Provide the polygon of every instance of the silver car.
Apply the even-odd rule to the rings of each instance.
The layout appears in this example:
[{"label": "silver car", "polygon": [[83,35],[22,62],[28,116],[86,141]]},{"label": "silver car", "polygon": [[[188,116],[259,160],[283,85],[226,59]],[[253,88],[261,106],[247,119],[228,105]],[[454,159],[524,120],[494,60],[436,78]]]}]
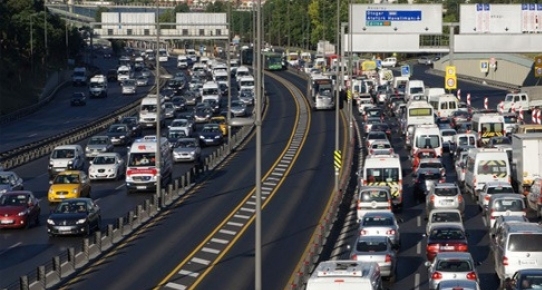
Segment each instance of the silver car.
[{"label": "silver car", "polygon": [[505,182],[495,181],[490,182],[486,182],[482,189],[478,194],[478,206],[483,210],[487,209],[488,204],[491,197],[495,194],[514,194],[515,192],[513,188],[509,183]]},{"label": "silver car", "polygon": [[123,95],[130,94],[136,94],[137,92],[137,87],[136,80],[132,79],[127,79],[122,82],[122,93]]},{"label": "silver car", "polygon": [[370,148],[368,148],[368,154],[371,155],[390,155],[394,153],[394,150],[388,140],[377,140],[372,143]]},{"label": "silver car", "polygon": [[243,117],[247,115],[246,108],[246,106],[242,101],[238,100],[233,100],[232,102],[231,100],[231,105],[230,110],[231,108],[231,113],[236,117]]},{"label": "silver car", "polygon": [[470,253],[466,252],[443,252],[437,254],[432,263],[428,261],[424,264],[428,267],[429,290],[436,290],[441,282],[449,280],[455,281],[460,279],[464,279],[478,282],[478,275],[475,262]]},{"label": "silver car", "polygon": [[164,105],[164,114],[166,118],[170,119],[175,117],[176,109],[173,103],[171,102],[165,102]]},{"label": "silver car", "polygon": [[15,190],[24,190],[23,179],[18,176],[15,172],[11,171],[0,171],[0,195],[7,192]]},{"label": "silver car", "polygon": [[379,265],[381,277],[386,277],[393,281],[395,277],[397,262],[397,256],[396,252],[397,246],[394,246],[389,238],[385,236],[358,236],[350,252],[350,259],[355,261],[368,262],[375,262]]},{"label": "silver car", "polygon": [[113,145],[110,137],[106,136],[94,136],[92,137],[91,137],[87,144],[85,148],[86,157],[90,159],[93,159],[101,153],[110,152],[112,152],[114,148],[114,145]]},{"label": "silver car", "polygon": [[461,213],[458,209],[433,209],[429,214],[427,220],[426,233],[428,236],[433,227],[447,223],[451,223],[456,224],[463,225],[463,221]]},{"label": "silver car", "polygon": [[200,160],[201,156],[201,148],[199,142],[196,138],[180,138],[175,144],[173,150],[173,157],[175,162],[196,162]]},{"label": "silver car", "polygon": [[143,76],[139,76],[136,80],[136,85],[139,86],[148,86],[148,78]]},{"label": "silver car", "polygon": [[400,246],[400,237],[399,226],[397,220],[392,212],[388,211],[383,211],[381,212],[367,212],[363,217],[360,222],[359,227],[359,236],[385,236],[389,237],[393,245]]},{"label": "silver car", "polygon": [[434,209],[439,208],[449,208],[458,209],[463,215],[465,208],[465,202],[463,197],[458,187],[455,183],[440,183],[430,188],[428,195],[426,197],[426,213],[429,217],[429,213]]},{"label": "silver car", "polygon": [[383,141],[387,141],[389,142],[387,135],[384,132],[380,131],[369,131],[365,137],[366,144],[367,148],[371,148],[373,143]]}]

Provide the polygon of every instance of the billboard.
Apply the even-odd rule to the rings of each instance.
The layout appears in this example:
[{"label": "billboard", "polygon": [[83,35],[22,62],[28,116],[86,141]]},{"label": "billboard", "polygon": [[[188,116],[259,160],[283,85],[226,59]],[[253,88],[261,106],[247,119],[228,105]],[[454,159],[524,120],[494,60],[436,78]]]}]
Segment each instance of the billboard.
[{"label": "billboard", "polygon": [[442,34],[442,4],[425,4],[421,5],[405,4],[354,4],[350,6],[350,12],[352,24],[352,30],[353,34],[370,33],[407,34]]},{"label": "billboard", "polygon": [[531,33],[542,31],[538,24],[538,15],[542,16],[542,4],[495,4],[483,3],[481,4],[461,4],[460,9],[460,34],[479,34],[483,33],[496,34],[508,34]]}]

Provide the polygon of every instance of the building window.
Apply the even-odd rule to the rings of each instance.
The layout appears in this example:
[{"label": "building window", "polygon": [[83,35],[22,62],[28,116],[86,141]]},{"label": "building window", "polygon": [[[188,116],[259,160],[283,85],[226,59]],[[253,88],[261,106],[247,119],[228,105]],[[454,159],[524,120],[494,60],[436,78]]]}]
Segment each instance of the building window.
[{"label": "building window", "polygon": [[182,35],[184,36],[188,36],[188,29],[182,29]]},{"label": "building window", "polygon": [[199,29],[199,36],[205,36],[205,30],[203,29]]},{"label": "building window", "polygon": [[221,34],[221,29],[216,29],[215,34],[216,36],[220,36]]},{"label": "building window", "polygon": [[132,29],[127,29],[127,35],[132,35],[133,32]]}]

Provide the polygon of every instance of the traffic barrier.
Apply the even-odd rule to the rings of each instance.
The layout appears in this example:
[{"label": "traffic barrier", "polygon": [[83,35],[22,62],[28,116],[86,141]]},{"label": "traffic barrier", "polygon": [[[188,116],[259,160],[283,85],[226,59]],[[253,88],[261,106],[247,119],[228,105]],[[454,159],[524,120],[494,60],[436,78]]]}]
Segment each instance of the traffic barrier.
[{"label": "traffic barrier", "polygon": [[461,89],[458,89],[457,92],[457,97],[460,102],[461,99]]},{"label": "traffic barrier", "polygon": [[485,97],[484,102],[484,108],[487,109],[488,109],[488,97]]},{"label": "traffic barrier", "polygon": [[469,92],[467,95],[467,106],[470,107],[471,105],[471,96]]},{"label": "traffic barrier", "polygon": [[539,109],[537,109],[536,118],[537,124],[541,124],[542,122],[542,116],[541,118],[542,111]]},{"label": "traffic barrier", "polygon": [[522,107],[520,105],[519,110],[519,112],[518,117],[521,122],[525,121],[524,120],[524,112]]},{"label": "traffic barrier", "polygon": [[504,111],[504,101],[501,101],[499,104],[498,109],[499,107],[499,112],[503,113]]}]

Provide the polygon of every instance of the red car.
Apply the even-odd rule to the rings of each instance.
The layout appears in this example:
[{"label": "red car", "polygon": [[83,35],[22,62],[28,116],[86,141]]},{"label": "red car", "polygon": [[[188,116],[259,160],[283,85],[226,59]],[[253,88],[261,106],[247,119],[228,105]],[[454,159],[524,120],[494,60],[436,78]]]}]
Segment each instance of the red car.
[{"label": "red car", "polygon": [[427,238],[427,244],[426,253],[428,261],[433,261],[438,252],[468,252],[468,247],[467,236],[464,229],[462,225],[448,224],[442,225],[436,225],[433,227],[431,227],[429,234]]},{"label": "red car", "polygon": [[41,209],[40,210],[39,200],[29,191],[11,191],[0,196],[0,228],[29,228],[32,224],[37,225],[39,224],[39,220]]},{"label": "red car", "polygon": [[415,172],[417,171],[419,164],[421,159],[428,158],[437,158],[437,155],[435,149],[423,148],[424,149],[420,149],[416,150],[412,159],[412,171]]}]

